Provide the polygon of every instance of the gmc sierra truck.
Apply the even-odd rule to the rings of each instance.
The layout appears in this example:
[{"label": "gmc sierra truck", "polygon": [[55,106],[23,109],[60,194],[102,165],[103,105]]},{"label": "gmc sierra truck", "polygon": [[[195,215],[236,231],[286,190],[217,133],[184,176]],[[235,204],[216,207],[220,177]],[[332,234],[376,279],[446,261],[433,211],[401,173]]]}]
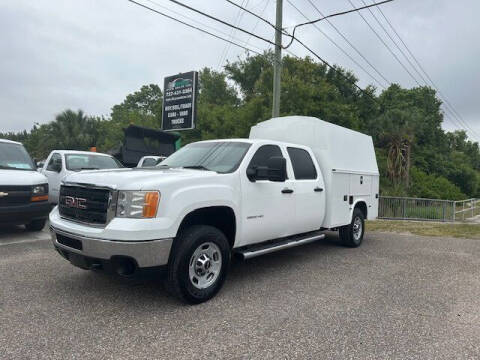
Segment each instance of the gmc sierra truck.
[{"label": "gmc sierra truck", "polygon": [[167,270],[168,288],[180,298],[190,303],[207,301],[218,292],[225,280],[232,254],[245,259],[323,239],[325,229],[339,230],[341,241],[348,247],[359,247],[364,235],[364,220],[377,217],[379,175],[371,137],[315,118],[293,116],[268,120],[252,127],[249,139],[210,140],[192,143],[175,152],[156,167],[83,172],[67,175],[60,189],[59,204],[50,214],[52,241],[59,254],[76,266],[86,269],[99,268],[112,268],[121,275],[130,275],[143,268],[163,268]]}]

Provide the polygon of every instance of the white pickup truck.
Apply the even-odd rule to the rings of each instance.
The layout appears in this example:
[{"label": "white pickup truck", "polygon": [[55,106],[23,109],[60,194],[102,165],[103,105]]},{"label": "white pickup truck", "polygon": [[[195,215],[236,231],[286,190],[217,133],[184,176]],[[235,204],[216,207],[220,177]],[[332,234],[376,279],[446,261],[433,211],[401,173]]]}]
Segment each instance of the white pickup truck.
[{"label": "white pickup truck", "polygon": [[49,189],[49,202],[53,204],[57,204],[59,199],[60,184],[65,177],[71,173],[86,170],[111,169],[115,169],[123,167],[121,163],[113,157],[107,154],[92,152],[69,150],[53,150],[48,157],[40,171],[48,179]]},{"label": "white pickup truck", "polygon": [[341,240],[346,246],[356,247],[361,244],[364,233],[364,220],[377,218],[379,175],[371,137],[313,118],[294,116],[268,120],[252,127],[249,139],[210,140],[189,144],[170,156],[155,168],[123,169],[70,174],[61,187],[59,204],[50,214],[52,241],[58,252],[73,264],[82,268],[113,268],[118,274],[129,275],[142,268],[160,267],[167,270],[167,283],[174,294],[191,304],[206,301],[218,292],[225,279],[232,254],[246,259],[267,253],[311,242],[325,237],[322,231],[328,229],[339,230]]}]

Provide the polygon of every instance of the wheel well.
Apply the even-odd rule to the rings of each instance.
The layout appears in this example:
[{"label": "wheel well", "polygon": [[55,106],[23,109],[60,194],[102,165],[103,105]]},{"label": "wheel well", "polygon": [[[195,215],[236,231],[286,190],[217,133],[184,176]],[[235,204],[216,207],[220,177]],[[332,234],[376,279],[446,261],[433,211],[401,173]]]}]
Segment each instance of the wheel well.
[{"label": "wheel well", "polygon": [[355,206],[355,208],[359,208],[362,212],[364,216],[365,219],[367,219],[367,213],[368,215],[367,207],[366,203],[362,201],[359,201]]},{"label": "wheel well", "polygon": [[177,234],[188,227],[194,225],[207,225],[215,227],[222,231],[227,238],[232,249],[235,241],[236,227],[236,221],[234,211],[230,207],[224,206],[215,206],[213,207],[209,207],[197,209],[186,215],[179,227]]}]

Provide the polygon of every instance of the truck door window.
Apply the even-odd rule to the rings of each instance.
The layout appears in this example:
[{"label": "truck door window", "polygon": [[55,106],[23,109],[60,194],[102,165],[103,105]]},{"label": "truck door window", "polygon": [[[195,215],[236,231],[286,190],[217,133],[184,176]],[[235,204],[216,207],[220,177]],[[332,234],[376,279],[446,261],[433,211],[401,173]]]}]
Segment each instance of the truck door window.
[{"label": "truck door window", "polygon": [[51,157],[47,166],[46,170],[50,171],[54,171],[56,172],[59,170],[55,167],[55,163],[61,162],[61,155],[56,153],[53,153]]},{"label": "truck door window", "polygon": [[256,152],[252,158],[248,167],[249,168],[255,168],[259,166],[267,166],[268,159],[275,156],[283,157],[282,153],[280,149],[277,145],[262,145]]},{"label": "truck door window", "polygon": [[317,179],[317,173],[313,162],[308,152],[305,150],[298,148],[288,147],[287,150],[291,160],[294,173],[296,179],[298,180]]}]

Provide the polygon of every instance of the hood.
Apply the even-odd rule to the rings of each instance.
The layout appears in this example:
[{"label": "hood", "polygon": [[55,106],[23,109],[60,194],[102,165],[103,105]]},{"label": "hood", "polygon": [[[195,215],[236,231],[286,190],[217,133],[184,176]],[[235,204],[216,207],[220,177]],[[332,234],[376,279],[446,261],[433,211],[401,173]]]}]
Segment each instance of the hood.
[{"label": "hood", "polygon": [[189,169],[167,169],[135,168],[130,169],[101,170],[89,171],[83,171],[67,175],[63,181],[66,183],[75,183],[109,187],[122,190],[153,190],[157,189],[159,185],[188,179],[203,178],[217,176],[217,172]]},{"label": "hood", "polygon": [[22,170],[4,169],[0,169],[0,185],[18,185],[23,186],[43,184],[48,182],[46,177],[37,171],[33,170]]}]

